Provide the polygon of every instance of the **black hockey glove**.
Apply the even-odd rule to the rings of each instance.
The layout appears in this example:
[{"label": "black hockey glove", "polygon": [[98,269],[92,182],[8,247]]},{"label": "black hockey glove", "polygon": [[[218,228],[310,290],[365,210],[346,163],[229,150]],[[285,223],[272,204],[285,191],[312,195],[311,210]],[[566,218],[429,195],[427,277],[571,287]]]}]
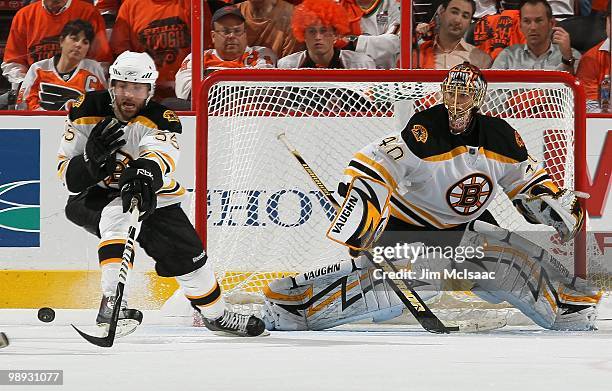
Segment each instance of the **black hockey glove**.
[{"label": "black hockey glove", "polygon": [[103,179],[113,173],[116,166],[114,153],[127,142],[121,138],[124,134],[121,123],[114,118],[109,116],[95,125],[91,132],[86,144],[84,158],[87,169],[91,176],[98,181]]},{"label": "black hockey glove", "polygon": [[122,205],[124,213],[128,211],[130,207],[132,198],[135,197],[138,201],[138,206],[140,213],[139,221],[143,220],[151,214],[155,210],[157,202],[156,193],[162,186],[163,182],[161,170],[156,163],[146,159],[138,159],[130,162],[128,167],[124,170],[119,179],[118,185],[121,190]]}]

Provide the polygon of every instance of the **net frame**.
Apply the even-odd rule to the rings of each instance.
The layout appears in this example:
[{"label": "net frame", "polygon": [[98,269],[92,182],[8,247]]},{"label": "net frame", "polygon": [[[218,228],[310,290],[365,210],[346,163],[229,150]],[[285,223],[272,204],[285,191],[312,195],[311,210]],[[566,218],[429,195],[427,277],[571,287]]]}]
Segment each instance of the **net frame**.
[{"label": "net frame", "polygon": [[[239,70],[224,70],[213,73],[202,82],[198,91],[194,96],[198,96],[196,112],[196,172],[195,195],[195,216],[201,217],[195,219],[195,226],[205,245],[207,240],[207,224],[203,216],[207,216],[208,136],[210,92],[214,85],[226,81],[238,82],[242,81],[281,82],[303,82],[307,81],[320,82],[423,82],[440,83],[446,75],[447,71],[429,70],[286,70],[267,69],[263,70],[241,69]],[[586,174],[586,110],[584,91],[575,78],[567,73],[550,71],[530,71],[483,71],[486,80],[490,83],[532,82],[536,84],[545,83],[555,83],[562,84],[572,90],[574,101],[574,189],[584,191],[588,188],[588,180]],[[577,275],[586,276],[587,270],[586,231],[583,229],[574,242],[574,270]]]}]

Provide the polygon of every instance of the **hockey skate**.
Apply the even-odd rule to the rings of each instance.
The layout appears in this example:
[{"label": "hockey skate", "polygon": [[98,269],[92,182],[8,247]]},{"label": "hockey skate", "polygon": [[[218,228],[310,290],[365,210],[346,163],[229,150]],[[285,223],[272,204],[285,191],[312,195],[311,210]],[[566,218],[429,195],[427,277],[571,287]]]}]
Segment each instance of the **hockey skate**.
[{"label": "hockey skate", "polygon": [[[117,325],[116,337],[118,338],[130,334],[135,331],[136,327],[141,324],[143,315],[141,311],[134,309],[127,309],[127,303],[124,299],[121,304],[121,308]],[[102,328],[104,328],[105,333],[107,333],[111,319],[113,310],[115,303],[115,296],[110,296],[112,297],[103,296],[98,314],[96,320],[97,325]]]},{"label": "hockey skate", "polygon": [[226,309],[221,317],[213,320],[202,317],[202,321],[204,326],[216,334],[226,336],[237,336],[246,337],[265,336],[270,334],[265,330],[265,325],[263,321],[255,316],[251,315],[245,315],[232,312]]}]

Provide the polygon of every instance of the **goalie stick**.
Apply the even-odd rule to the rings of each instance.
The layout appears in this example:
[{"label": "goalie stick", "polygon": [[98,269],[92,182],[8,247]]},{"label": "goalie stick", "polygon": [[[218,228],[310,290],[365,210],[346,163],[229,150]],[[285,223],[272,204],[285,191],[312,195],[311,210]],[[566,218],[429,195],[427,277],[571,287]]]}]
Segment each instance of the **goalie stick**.
[{"label": "goalie stick", "polygon": [[[113,346],[117,328],[125,286],[127,279],[130,264],[134,253],[135,239],[139,217],[138,200],[134,197],[131,201],[129,225],[127,238],[123,252],[121,266],[119,272],[119,283],[118,281],[115,297],[115,305],[114,305],[107,336],[103,337],[97,337],[86,334],[73,325],[71,325],[84,339],[93,344],[102,347],[109,347]],[[139,322],[142,320],[142,314],[136,317],[134,313],[133,319]],[[133,312],[139,313],[138,310]]]},{"label": "goalie stick", "polygon": [[[405,306],[427,332],[445,334],[452,332],[462,331],[459,326],[445,326],[435,314],[431,311],[427,305],[413,289],[407,281],[403,279],[398,280],[402,287],[401,289],[394,280],[387,279],[390,287],[394,291]],[[285,134],[281,133],[277,137],[293,155],[320,190],[326,197],[331,204],[338,210],[341,207],[334,197],[317,175],[303,158],[299,152],[290,144]],[[384,258],[380,264],[371,262],[377,268],[386,272],[393,271],[398,272],[394,265]],[[367,255],[371,260],[371,253]]]}]

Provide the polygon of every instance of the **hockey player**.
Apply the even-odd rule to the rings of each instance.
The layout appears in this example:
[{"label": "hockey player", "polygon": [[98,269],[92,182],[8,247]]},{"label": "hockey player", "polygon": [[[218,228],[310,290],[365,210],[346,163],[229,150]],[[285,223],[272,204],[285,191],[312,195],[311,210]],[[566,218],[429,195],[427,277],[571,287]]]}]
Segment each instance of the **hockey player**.
[{"label": "hockey player", "polygon": [[[391,254],[383,257],[414,274],[408,277],[419,294],[426,300],[436,295],[446,277],[469,276],[457,279],[463,284],[467,281],[472,292],[490,303],[509,302],[543,328],[569,330],[593,330],[600,293],[581,279],[572,276],[545,251],[517,235],[499,228],[488,208],[498,188],[504,192],[529,223],[551,225],[563,241],[571,240],[583,225],[584,213],[576,197],[582,194],[557,187],[543,168],[531,158],[518,132],[502,119],[477,113],[484,100],[487,84],[479,69],[466,62],[452,68],[442,84],[443,103],[415,114],[400,133],[390,135],[367,146],[354,155],[345,171],[346,181],[339,185],[338,193],[345,198],[328,233],[328,237],[360,252],[359,256],[306,273],[273,281],[265,291],[264,321],[269,329],[286,330],[323,329],[365,318],[377,321],[393,318],[401,314],[403,306],[385,278],[371,263],[391,248]],[[419,252],[425,245],[464,250],[471,244],[473,254],[467,257]],[[418,251],[398,252],[409,247]]]},{"label": "hockey player", "polygon": [[205,325],[211,330],[243,336],[256,336],[264,332],[263,322],[254,316],[240,315],[227,310],[211,264],[197,234],[180,206],[180,201],[186,190],[172,177],[180,154],[177,136],[182,130],[180,120],[174,112],[151,100],[158,74],[152,59],[148,54],[127,51],[120,55],[110,68],[110,89],[87,93],[74,104],[69,113],[59,151],[58,174],[70,194],[65,211],[68,219],[100,238],[98,253],[102,275],[101,282],[103,295],[97,319],[98,325],[108,325],[114,304],[122,307],[120,319],[128,323],[127,302],[116,303],[113,296],[119,279],[118,273],[129,222],[128,209],[132,198],[137,197],[141,223],[137,235],[138,244],[156,261],[156,271],[160,276],[176,278],[194,308],[201,313]]}]

